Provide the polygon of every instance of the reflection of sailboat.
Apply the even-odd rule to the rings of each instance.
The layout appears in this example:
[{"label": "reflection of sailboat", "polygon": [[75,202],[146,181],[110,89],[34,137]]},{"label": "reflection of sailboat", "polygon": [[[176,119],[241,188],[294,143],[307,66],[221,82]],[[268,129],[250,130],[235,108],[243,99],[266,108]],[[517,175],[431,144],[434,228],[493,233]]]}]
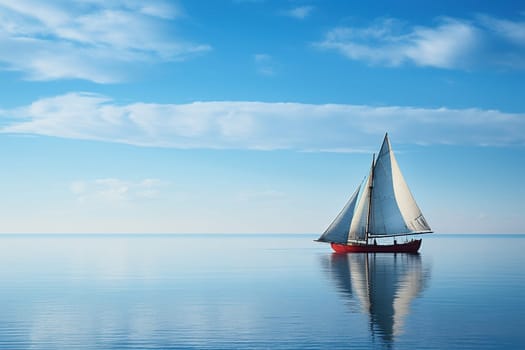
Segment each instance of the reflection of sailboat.
[{"label": "reflection of sailboat", "polygon": [[[317,241],[331,243],[332,248],[337,252],[409,252],[413,253],[417,252],[421,244],[421,239],[399,244],[394,239],[394,244],[387,245],[377,244],[376,239],[403,235],[423,234],[432,232],[430,228],[414,199],[402,175],[386,134],[377,159],[373,159],[369,175],[363,188],[358,187],[343,209]],[[372,238],[374,244],[369,244]]]},{"label": "reflection of sailboat", "polygon": [[411,254],[397,254],[393,255],[377,254],[354,254],[348,255],[332,254],[329,261],[325,265],[327,270],[334,280],[342,297],[351,305],[359,304],[363,312],[369,315],[372,334],[379,335],[382,340],[388,343],[392,342],[395,336],[402,332],[403,324],[409,312],[410,303],[423,289],[430,275],[423,269],[420,256]]}]

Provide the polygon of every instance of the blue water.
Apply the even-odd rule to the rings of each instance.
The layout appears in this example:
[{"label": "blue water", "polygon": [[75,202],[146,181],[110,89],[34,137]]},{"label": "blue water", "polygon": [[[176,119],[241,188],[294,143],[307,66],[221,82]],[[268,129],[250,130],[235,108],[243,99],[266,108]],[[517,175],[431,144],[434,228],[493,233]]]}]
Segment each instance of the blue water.
[{"label": "blue water", "polygon": [[483,235],[428,235],[424,237],[420,254],[334,255],[326,244],[312,243],[313,235],[163,235],[116,236],[0,235],[0,349],[334,349],[338,348],[437,349],[525,349],[525,236]]}]

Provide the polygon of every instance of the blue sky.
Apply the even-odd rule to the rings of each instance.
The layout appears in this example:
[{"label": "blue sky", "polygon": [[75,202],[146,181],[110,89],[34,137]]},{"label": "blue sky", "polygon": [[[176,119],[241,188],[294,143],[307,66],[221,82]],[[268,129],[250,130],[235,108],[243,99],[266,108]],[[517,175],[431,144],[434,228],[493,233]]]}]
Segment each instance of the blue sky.
[{"label": "blue sky", "polygon": [[402,171],[431,227],[439,233],[523,233],[525,206],[525,97],[525,6],[515,1],[291,1],[252,0],[192,1],[6,1],[0,0],[0,193],[0,232],[59,232],[68,233],[131,232],[322,233],[367,172],[372,153],[378,151],[384,133],[388,131]]}]

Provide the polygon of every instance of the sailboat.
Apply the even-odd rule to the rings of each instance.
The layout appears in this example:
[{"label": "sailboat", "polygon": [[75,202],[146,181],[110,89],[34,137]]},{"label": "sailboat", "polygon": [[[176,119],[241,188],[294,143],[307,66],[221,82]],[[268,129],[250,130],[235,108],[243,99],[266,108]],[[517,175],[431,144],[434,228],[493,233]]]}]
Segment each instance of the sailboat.
[{"label": "sailboat", "polygon": [[[390,253],[417,253],[421,245],[421,239],[414,239],[398,244],[396,237],[419,234],[432,233],[431,229],[414,199],[404,179],[392,150],[388,135],[386,133],[377,160],[373,154],[371,169],[364,185],[359,185],[339,214],[316,241],[330,243],[333,250],[338,253],[362,252],[367,253],[383,252]],[[377,240],[383,241],[387,237],[393,237],[393,244],[378,244]]]}]

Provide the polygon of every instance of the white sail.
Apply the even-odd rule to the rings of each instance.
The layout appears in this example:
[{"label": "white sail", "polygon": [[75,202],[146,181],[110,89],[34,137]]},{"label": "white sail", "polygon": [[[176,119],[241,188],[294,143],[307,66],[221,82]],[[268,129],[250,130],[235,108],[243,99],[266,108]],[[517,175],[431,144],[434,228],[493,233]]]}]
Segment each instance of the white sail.
[{"label": "white sail", "polygon": [[364,186],[359,200],[349,227],[348,242],[359,240],[366,240],[367,222],[368,214],[369,210],[370,196],[370,189],[372,178],[372,168],[370,174]]},{"label": "white sail", "polygon": [[359,186],[341,212],[318,240],[324,242],[342,243],[351,244],[357,241],[368,241],[368,238],[425,233],[432,232],[414,199],[404,179],[390,145],[388,136],[386,134],[376,162],[372,162],[370,173],[365,184],[359,194]]},{"label": "white sail", "polygon": [[390,145],[387,134],[386,135],[374,168],[374,174],[372,196],[372,206],[370,211],[369,236],[390,236],[400,234],[407,234],[429,232],[430,228],[415,201],[402,175]]},{"label": "white sail", "polygon": [[361,186],[359,185],[356,190],[338,215],[325,231],[319,238],[318,241],[324,242],[345,243],[348,241],[348,236],[350,224],[353,216],[356,203],[359,192]]}]

